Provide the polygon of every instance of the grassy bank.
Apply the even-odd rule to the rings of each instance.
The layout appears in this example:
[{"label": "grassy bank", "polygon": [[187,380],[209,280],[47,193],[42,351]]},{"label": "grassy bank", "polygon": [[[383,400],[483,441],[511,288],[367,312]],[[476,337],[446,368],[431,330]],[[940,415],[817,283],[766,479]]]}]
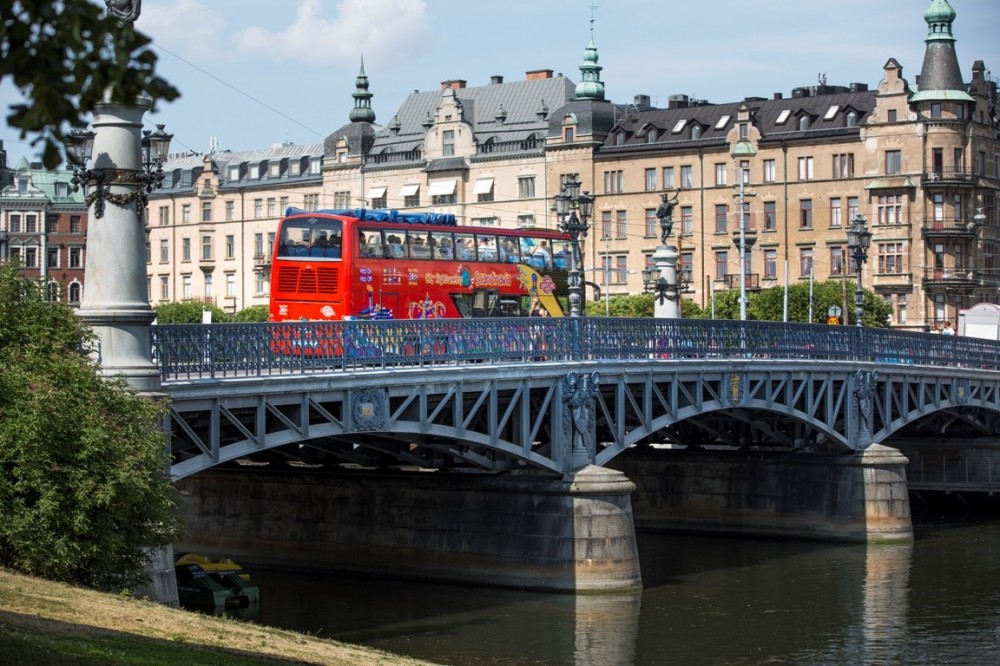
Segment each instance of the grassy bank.
[{"label": "grassy bank", "polygon": [[124,596],[109,595],[20,575],[0,569],[0,664],[19,664],[37,666],[73,664],[83,666],[132,665],[186,665],[223,666],[273,664],[310,664],[364,666],[416,665],[427,663],[378,651],[225,618],[213,617],[170,608]]}]

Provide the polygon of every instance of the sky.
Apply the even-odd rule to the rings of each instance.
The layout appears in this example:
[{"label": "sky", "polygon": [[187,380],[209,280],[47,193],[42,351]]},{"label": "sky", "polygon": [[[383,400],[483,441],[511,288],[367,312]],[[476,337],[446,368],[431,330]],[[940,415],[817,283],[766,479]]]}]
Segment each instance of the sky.
[{"label": "sky", "polygon": [[[487,85],[494,74],[508,81],[523,79],[527,70],[550,69],[576,82],[592,29],[608,100],[629,104],[637,94],[650,95],[654,104],[665,107],[671,95],[682,94],[716,103],[789,93],[795,87],[816,85],[821,75],[833,86],[859,82],[876,88],[886,61],[894,57],[903,67],[903,76],[913,83],[922,65],[927,28],[923,15],[931,0],[756,0],[651,1],[647,0],[508,0],[500,4],[454,0],[145,0],[136,27],[153,39],[159,59],[157,71],[181,91],[182,97],[145,114],[147,128],[162,122],[174,136],[170,152],[208,153],[213,143],[221,150],[244,151],[285,143],[316,144],[347,122],[360,64],[363,57],[377,123],[386,125],[409,93],[439,89],[441,81],[464,78],[470,86]],[[949,0],[958,15],[953,27],[962,75],[968,81],[973,61],[980,60],[1000,79],[1000,3],[996,0]],[[11,164],[23,156],[34,159],[29,141],[4,124],[0,131]],[[0,83],[0,110],[20,99],[11,85]]]}]

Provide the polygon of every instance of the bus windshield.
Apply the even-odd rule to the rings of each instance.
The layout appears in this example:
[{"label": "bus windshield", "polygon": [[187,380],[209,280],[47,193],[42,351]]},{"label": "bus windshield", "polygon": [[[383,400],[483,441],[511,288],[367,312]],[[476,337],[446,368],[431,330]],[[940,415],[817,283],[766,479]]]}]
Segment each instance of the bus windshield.
[{"label": "bus windshield", "polygon": [[287,257],[342,258],[342,221],[326,217],[290,218],[282,225],[278,249],[278,256]]}]

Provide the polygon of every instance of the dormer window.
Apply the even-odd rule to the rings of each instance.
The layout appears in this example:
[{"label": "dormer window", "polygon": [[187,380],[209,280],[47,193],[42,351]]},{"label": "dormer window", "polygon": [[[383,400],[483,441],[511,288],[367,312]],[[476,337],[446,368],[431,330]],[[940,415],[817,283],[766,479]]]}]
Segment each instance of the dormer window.
[{"label": "dormer window", "polygon": [[658,138],[658,130],[654,127],[650,127],[647,132],[647,142],[652,143],[656,142]]},{"label": "dormer window", "polygon": [[260,164],[251,164],[249,167],[249,173],[248,177],[252,180],[256,180],[260,179]]},{"label": "dormer window", "polygon": [[739,128],[739,135],[740,139],[744,140],[748,139],[749,131],[749,123],[740,123]]},{"label": "dormer window", "polygon": [[701,138],[702,134],[702,128],[699,124],[692,125],[691,133],[691,137],[696,140]]},{"label": "dormer window", "polygon": [[626,133],[622,131],[617,133],[616,138],[616,146],[624,146],[627,138]]},{"label": "dormer window", "polygon": [[806,114],[804,114],[799,117],[798,126],[799,130],[802,131],[808,130],[810,126],[810,117]]},{"label": "dormer window", "polygon": [[856,111],[852,110],[847,113],[846,117],[847,127],[856,127],[858,122],[858,115]]},{"label": "dormer window", "polygon": [[228,175],[228,179],[233,182],[240,180],[240,169],[239,165],[234,165],[229,167]]},{"label": "dormer window", "polygon": [[271,178],[278,178],[280,175],[280,161],[273,161],[275,162],[270,162],[268,167],[269,171],[268,175],[270,179]]},{"label": "dormer window", "polygon": [[445,156],[454,156],[455,152],[455,130],[446,130],[442,132],[442,154]]}]

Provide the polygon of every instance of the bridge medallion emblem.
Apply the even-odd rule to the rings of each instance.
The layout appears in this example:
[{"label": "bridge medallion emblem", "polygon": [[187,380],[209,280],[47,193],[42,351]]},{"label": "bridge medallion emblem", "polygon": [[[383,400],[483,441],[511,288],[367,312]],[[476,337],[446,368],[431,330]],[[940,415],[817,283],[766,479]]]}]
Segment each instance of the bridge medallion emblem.
[{"label": "bridge medallion emblem", "polygon": [[387,393],[383,390],[366,389],[352,395],[350,405],[351,429],[355,431],[378,431],[387,429]]}]

